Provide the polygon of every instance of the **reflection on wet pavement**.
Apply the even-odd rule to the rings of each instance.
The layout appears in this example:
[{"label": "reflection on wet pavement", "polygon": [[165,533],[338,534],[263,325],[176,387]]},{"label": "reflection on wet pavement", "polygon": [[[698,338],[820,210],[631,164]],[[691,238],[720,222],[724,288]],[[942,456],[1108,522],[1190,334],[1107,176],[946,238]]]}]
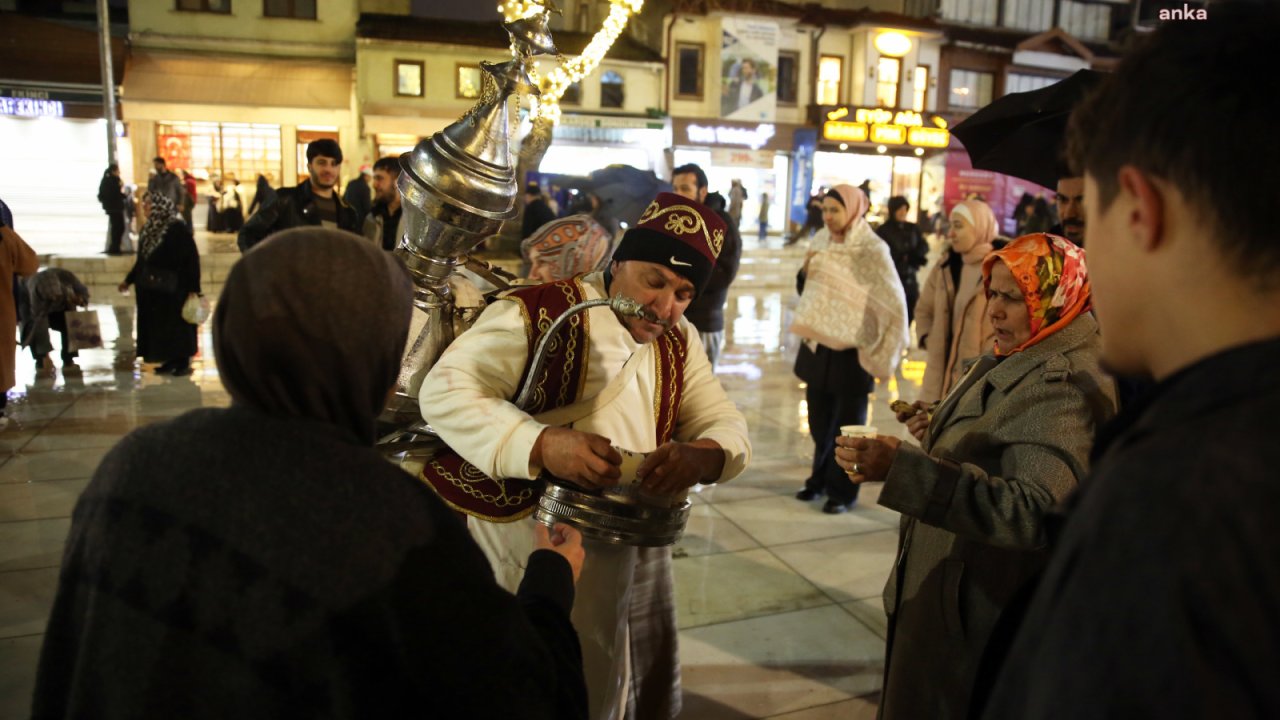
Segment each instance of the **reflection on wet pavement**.
[{"label": "reflection on wet pavement", "polygon": [[[803,388],[790,371],[797,341],[786,332],[795,303],[793,279],[802,251],[760,250],[744,259],[744,276],[729,297],[725,347],[718,375],[749,421],[754,447],[753,465],[733,482],[698,492],[686,535],[675,550],[686,718],[701,720],[784,717],[796,720],[872,717],[883,666],[884,617],[878,600],[896,545],[897,515],[874,504],[879,488],[867,486],[855,510],[840,516],[822,515],[819,502],[804,504],[792,497],[807,475],[813,449],[807,431]],[[107,347],[80,353],[80,371],[37,379],[31,354],[22,351],[7,413],[11,423],[0,432],[0,710],[0,717],[26,717],[38,649],[52,598],[71,509],[99,461],[118,439],[135,428],[197,408],[229,405],[212,358],[209,325],[202,327],[193,376],[179,378],[158,375],[135,359],[132,339],[133,301],[106,285],[91,287]],[[906,436],[887,407],[893,399],[914,400],[924,364],[908,362],[896,378],[876,388],[870,419],[884,433]],[[212,298],[221,287],[206,285]]]}]

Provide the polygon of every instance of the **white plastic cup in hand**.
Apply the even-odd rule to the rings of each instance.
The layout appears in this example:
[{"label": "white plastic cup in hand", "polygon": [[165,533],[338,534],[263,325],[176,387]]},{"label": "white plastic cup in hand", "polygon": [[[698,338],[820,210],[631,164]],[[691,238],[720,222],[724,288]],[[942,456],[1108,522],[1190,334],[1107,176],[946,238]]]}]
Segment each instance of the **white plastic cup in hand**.
[{"label": "white plastic cup in hand", "polygon": [[869,425],[846,425],[840,427],[840,432],[842,436],[856,438],[875,439],[877,436],[877,427]]}]

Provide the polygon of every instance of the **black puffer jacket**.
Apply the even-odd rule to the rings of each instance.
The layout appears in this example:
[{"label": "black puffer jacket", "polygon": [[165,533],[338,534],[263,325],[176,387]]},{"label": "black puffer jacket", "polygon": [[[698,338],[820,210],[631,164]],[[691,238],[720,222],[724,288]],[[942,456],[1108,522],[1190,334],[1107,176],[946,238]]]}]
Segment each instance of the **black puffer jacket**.
[{"label": "black puffer jacket", "polygon": [[[262,206],[242,227],[238,236],[238,244],[242,254],[273,233],[290,228],[304,226],[321,226],[320,214],[314,206],[315,197],[308,179],[294,188],[284,188],[278,191],[274,197],[263,202]],[[339,229],[355,233],[360,233],[356,211],[335,192],[333,197],[337,207],[337,221]]]}]

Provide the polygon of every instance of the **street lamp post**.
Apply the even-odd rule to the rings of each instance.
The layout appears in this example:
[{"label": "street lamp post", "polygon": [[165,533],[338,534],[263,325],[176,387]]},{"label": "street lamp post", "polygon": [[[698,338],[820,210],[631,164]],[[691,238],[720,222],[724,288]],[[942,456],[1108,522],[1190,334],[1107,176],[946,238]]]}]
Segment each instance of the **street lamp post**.
[{"label": "street lamp post", "polygon": [[112,57],[108,0],[97,0],[100,54],[101,61],[104,111],[107,127],[108,164],[117,164],[117,139],[115,90]]}]

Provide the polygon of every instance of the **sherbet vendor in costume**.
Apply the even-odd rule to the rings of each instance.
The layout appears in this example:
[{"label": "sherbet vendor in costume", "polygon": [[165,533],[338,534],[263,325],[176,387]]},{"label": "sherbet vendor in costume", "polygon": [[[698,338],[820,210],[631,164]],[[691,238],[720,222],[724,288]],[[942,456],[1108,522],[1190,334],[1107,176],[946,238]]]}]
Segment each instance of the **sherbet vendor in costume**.
[{"label": "sherbet vendor in costume", "polygon": [[[532,515],[543,487],[536,479],[544,473],[587,488],[618,485],[622,458],[615,448],[651,453],[636,472],[645,493],[682,498],[691,486],[726,481],[742,472],[750,458],[747,423],[714,376],[697,333],[682,314],[707,282],[723,244],[725,224],[710,208],[671,193],[661,193],[623,237],[607,270],[510,292],[485,310],[471,329],[457,337],[421,385],[421,413],[452,450],[427,462],[423,477],[452,507],[466,513],[471,531],[491,561],[500,585],[515,588],[530,552]],[[580,576],[572,619],[582,642],[592,720],[666,720],[679,714],[681,700],[670,548],[640,548],[585,540],[587,558]],[[559,332],[526,412],[512,405],[539,337],[564,310],[581,301],[619,295],[637,299],[659,322],[621,317],[606,305],[575,315]],[[564,428],[541,423],[534,416],[598,396],[619,376],[623,381],[614,399]]]}]

